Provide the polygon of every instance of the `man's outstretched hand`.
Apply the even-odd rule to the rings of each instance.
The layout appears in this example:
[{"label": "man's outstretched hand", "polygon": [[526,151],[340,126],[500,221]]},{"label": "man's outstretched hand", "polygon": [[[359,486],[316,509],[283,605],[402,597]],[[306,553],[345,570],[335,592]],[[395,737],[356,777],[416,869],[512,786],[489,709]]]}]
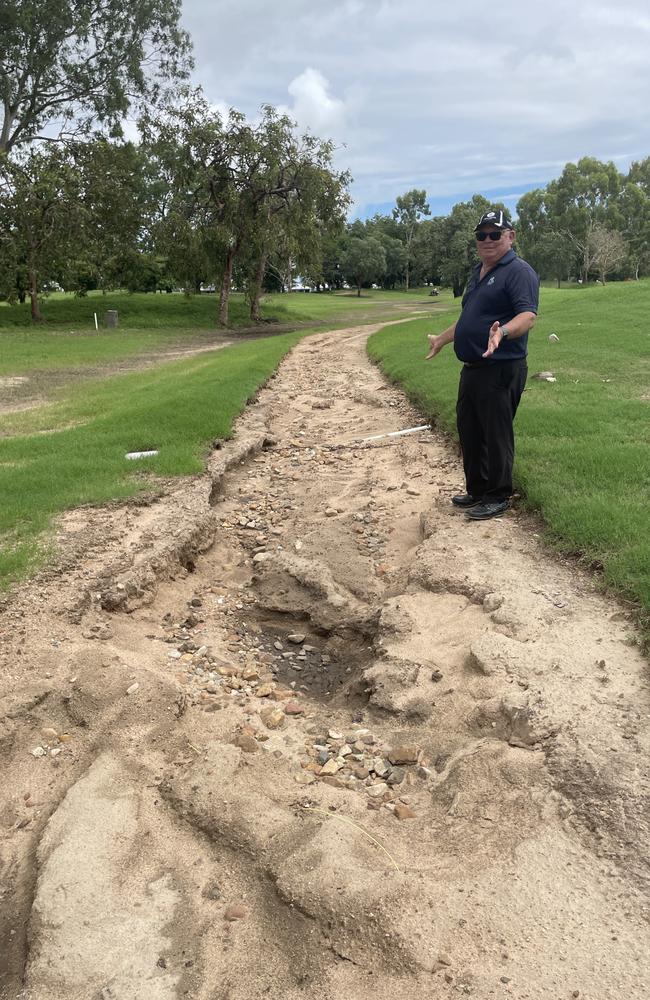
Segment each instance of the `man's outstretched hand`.
[{"label": "man's outstretched hand", "polygon": [[443,345],[439,343],[439,338],[434,335],[428,335],[429,347],[429,352],[426,357],[425,360],[431,359],[437,355],[441,350]]},{"label": "man's outstretched hand", "polygon": [[487,358],[491,356],[499,346],[503,338],[500,325],[496,320],[490,328],[490,331],[487,350],[483,353],[482,358]]}]

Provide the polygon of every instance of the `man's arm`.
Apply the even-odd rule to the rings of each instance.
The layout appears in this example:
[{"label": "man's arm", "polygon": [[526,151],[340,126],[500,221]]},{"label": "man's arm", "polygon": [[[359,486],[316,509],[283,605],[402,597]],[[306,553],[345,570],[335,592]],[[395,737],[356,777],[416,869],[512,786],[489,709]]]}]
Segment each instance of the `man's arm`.
[{"label": "man's arm", "polygon": [[437,336],[433,335],[428,336],[430,350],[425,359],[426,360],[431,359],[437,355],[443,347],[449,343],[453,342],[457,323],[455,323]]},{"label": "man's arm", "polygon": [[536,313],[529,311],[525,311],[518,314],[510,320],[502,328],[497,321],[491,326],[487,349],[482,358],[488,358],[497,350],[504,338],[504,327],[509,340],[516,339],[528,332],[533,326],[537,318]]}]

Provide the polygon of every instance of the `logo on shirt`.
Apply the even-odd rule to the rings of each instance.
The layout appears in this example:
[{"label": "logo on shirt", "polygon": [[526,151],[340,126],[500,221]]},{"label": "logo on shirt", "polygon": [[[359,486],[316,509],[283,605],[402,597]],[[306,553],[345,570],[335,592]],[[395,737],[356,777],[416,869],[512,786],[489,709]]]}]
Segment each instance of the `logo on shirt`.
[{"label": "logo on shirt", "polygon": [[495,276],[493,276],[488,280],[487,284],[490,285],[492,285],[493,284],[495,280]]}]

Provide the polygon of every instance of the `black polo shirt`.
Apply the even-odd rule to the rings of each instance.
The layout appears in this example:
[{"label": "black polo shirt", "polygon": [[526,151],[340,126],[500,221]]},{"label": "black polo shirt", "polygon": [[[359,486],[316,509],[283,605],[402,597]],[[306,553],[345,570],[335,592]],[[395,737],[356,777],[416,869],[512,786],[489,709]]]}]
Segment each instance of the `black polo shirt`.
[{"label": "black polo shirt", "polygon": [[481,362],[491,363],[526,358],[528,334],[501,343],[490,359],[483,359],[482,355],[487,348],[490,328],[495,321],[504,326],[518,314],[525,311],[538,313],[539,277],[530,265],[516,255],[513,250],[509,250],[481,280],[480,275],[481,264],[477,265],[472,273],[462,300],[462,312],[456,325],[454,337],[454,349],[457,356],[463,362]]}]

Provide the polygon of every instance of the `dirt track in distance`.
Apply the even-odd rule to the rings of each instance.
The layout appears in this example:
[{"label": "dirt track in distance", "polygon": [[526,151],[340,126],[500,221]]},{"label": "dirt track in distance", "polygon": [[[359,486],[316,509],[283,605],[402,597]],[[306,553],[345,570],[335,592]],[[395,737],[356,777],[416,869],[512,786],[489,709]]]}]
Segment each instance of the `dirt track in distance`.
[{"label": "dirt track in distance", "polygon": [[17,592],[0,616],[0,748],[3,778],[0,811],[0,997],[15,1000],[304,1000],[392,1000],[513,997],[523,1000],[642,1000],[650,980],[649,676],[627,609],[597,594],[589,577],[544,553],[530,521],[516,512],[484,524],[470,524],[448,501],[463,483],[457,453],[435,431],[369,442],[362,439],[422,424],[422,418],[367,360],[367,327],[314,334],[299,344],[239,422],[235,439],[215,453],[205,476],[176,485],[157,501],[73,512],[59,522],[57,566]]}]

